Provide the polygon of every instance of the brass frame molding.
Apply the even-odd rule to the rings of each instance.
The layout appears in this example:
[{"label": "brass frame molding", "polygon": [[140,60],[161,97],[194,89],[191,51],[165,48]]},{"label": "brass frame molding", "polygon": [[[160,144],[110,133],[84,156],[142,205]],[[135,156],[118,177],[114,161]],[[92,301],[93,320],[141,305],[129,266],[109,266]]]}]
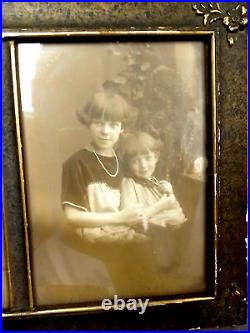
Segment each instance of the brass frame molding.
[{"label": "brass frame molding", "polygon": [[237,39],[236,32],[243,30],[247,27],[248,21],[248,10],[246,6],[241,4],[238,4],[234,7],[228,10],[224,9],[220,7],[219,3],[201,3],[193,6],[194,11],[195,10],[197,15],[204,15],[203,21],[204,25],[211,24],[216,21],[221,20],[227,30],[227,40],[230,47],[233,46]]}]

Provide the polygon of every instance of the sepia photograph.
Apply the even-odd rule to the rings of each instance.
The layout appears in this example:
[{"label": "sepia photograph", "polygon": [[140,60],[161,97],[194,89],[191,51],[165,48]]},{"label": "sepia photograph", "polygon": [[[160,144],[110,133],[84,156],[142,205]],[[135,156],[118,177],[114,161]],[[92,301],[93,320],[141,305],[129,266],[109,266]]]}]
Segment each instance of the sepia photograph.
[{"label": "sepia photograph", "polygon": [[27,212],[27,219],[30,227],[32,280],[35,306],[74,304],[92,302],[99,304],[104,299],[118,295],[123,298],[144,297],[151,299],[206,293],[207,287],[207,238],[208,223],[213,223],[206,212],[207,203],[212,197],[208,198],[208,175],[211,170],[211,152],[208,148],[207,119],[212,117],[208,101],[209,86],[206,43],[196,40],[159,40],[147,41],[119,41],[64,43],[51,42],[17,43],[18,76],[20,85],[20,116]]}]

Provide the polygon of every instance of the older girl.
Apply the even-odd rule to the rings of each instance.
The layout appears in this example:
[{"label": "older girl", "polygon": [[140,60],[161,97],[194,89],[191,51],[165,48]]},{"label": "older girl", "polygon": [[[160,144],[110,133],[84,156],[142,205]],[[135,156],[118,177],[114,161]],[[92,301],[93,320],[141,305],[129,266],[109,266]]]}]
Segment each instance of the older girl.
[{"label": "older girl", "polygon": [[104,91],[95,95],[93,99],[88,103],[83,112],[79,114],[79,121],[88,128],[90,141],[83,149],[73,154],[63,165],[62,186],[62,203],[63,209],[68,221],[75,227],[78,233],[84,238],[90,241],[125,241],[131,238],[134,234],[134,230],[128,227],[132,225],[144,222],[143,210],[137,207],[120,209],[120,189],[123,176],[121,164],[115,151],[115,147],[123,130],[123,129],[130,117],[131,112],[128,105],[123,98],[108,91]]}]

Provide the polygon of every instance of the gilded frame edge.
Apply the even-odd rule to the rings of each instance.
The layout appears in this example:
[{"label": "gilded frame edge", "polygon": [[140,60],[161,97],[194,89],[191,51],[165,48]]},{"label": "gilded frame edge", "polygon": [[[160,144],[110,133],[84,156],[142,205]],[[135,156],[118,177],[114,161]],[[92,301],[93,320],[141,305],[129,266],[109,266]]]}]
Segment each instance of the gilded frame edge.
[{"label": "gilded frame edge", "polygon": [[30,256],[31,250],[30,245],[29,224],[27,215],[25,181],[24,172],[20,119],[20,109],[21,103],[18,76],[17,51],[16,47],[19,41],[28,41],[37,38],[44,39],[51,38],[56,40],[56,38],[65,38],[65,43],[70,38],[75,37],[108,36],[112,37],[127,36],[145,36],[149,37],[153,35],[164,36],[183,36],[181,37],[203,36],[210,37],[210,59],[211,69],[210,73],[211,79],[211,97],[212,120],[213,156],[212,166],[213,172],[213,205],[214,209],[213,213],[214,225],[213,239],[214,259],[214,296],[207,296],[150,301],[148,305],[150,307],[162,306],[170,304],[195,303],[203,301],[210,301],[215,300],[218,295],[218,284],[217,280],[218,272],[218,206],[219,186],[218,167],[220,136],[220,131],[217,114],[217,91],[216,68],[217,63],[216,58],[216,31],[202,27],[183,28],[175,29],[167,27],[158,27],[154,29],[150,28],[144,29],[131,28],[129,29],[108,29],[83,31],[76,29],[63,30],[58,29],[46,30],[20,29],[22,30],[3,29],[2,36],[2,41],[8,41],[10,49],[12,80],[15,117],[16,135],[18,149],[17,153],[18,157],[21,188],[22,207],[23,217],[23,224],[25,239],[26,269],[27,275],[29,298],[29,309],[24,311],[16,312],[2,312],[2,318],[16,318],[41,316],[51,314],[86,313],[103,311],[100,306],[90,306],[78,305],[70,307],[63,307],[47,309],[36,309],[34,302],[31,261]]}]

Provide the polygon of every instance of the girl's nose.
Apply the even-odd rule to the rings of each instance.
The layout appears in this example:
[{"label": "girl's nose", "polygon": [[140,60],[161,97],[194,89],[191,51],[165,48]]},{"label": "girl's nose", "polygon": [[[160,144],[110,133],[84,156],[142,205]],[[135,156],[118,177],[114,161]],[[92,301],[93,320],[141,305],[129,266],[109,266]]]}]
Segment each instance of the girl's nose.
[{"label": "girl's nose", "polygon": [[104,134],[108,134],[110,131],[110,125],[108,123],[104,123],[106,124],[103,124],[102,129],[102,133]]},{"label": "girl's nose", "polygon": [[142,169],[146,167],[146,161],[144,159],[140,159],[140,166]]}]

